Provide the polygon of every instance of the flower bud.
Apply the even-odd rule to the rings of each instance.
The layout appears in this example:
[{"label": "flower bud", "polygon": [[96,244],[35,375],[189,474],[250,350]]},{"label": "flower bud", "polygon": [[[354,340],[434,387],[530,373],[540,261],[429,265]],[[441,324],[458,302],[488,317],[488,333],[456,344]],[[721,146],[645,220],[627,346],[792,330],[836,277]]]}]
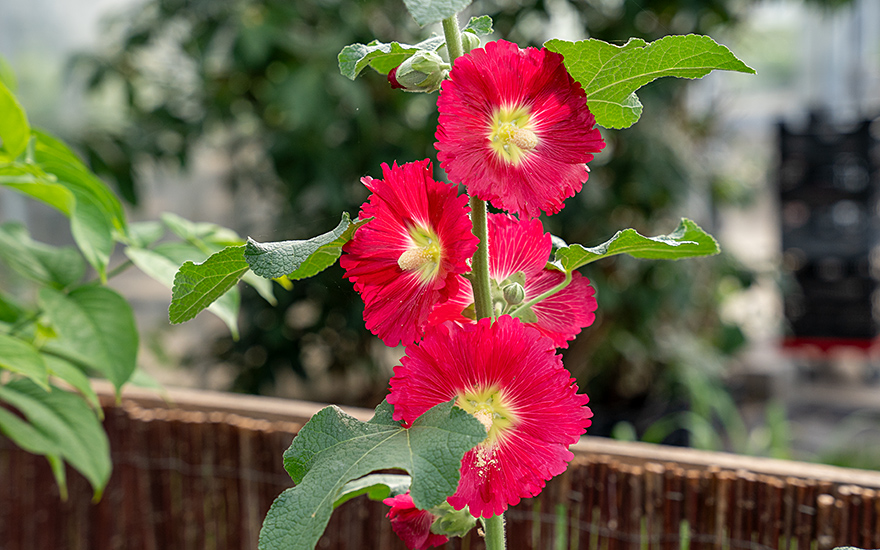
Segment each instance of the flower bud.
[{"label": "flower bud", "polygon": [[502,289],[504,298],[507,303],[511,305],[515,305],[521,303],[525,297],[524,287],[519,282],[512,282]]},{"label": "flower bud", "polygon": [[468,533],[476,524],[476,519],[465,506],[462,510],[456,510],[446,502],[444,502],[437,507],[430,509],[436,519],[431,526],[431,532],[439,535],[443,535],[449,537],[462,537]]},{"label": "flower bud", "polygon": [[442,81],[447,76],[450,66],[437,53],[426,50],[420,50],[388,73],[388,80],[392,87],[411,92],[433,92],[438,90]]},{"label": "flower bud", "polygon": [[481,40],[474,32],[461,32],[463,51],[463,53],[467,53],[481,45]]}]

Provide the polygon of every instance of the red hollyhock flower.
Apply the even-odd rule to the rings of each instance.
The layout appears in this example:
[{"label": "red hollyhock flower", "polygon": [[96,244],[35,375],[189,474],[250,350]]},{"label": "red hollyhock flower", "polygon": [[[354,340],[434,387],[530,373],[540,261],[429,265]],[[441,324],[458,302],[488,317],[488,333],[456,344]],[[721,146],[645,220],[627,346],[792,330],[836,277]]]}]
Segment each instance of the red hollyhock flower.
[{"label": "red hollyhock flower", "polygon": [[541,211],[552,214],[562,209],[564,200],[574,195],[588,178],[587,164],[605,145],[587,105],[585,93],[566,71],[561,55],[545,49],[526,48],[522,50],[515,44],[503,41],[489,43],[456,60],[447,80],[443,82],[438,102],[439,124],[436,134],[438,158],[451,180],[463,182],[471,195],[490,201],[494,206],[529,217],[537,217]]},{"label": "red hollyhock flower", "polygon": [[431,512],[416,508],[408,491],[407,493],[384,499],[383,503],[392,507],[386,516],[390,519],[393,530],[403,541],[410,550],[425,550],[430,547],[443,545],[448,541],[447,536],[432,533],[430,529],[436,518]]},{"label": "red hollyhock flower", "polygon": [[568,450],[591,423],[587,396],[577,393],[577,385],[564,368],[551,340],[509,316],[500,316],[494,324],[488,319],[462,326],[450,323],[430,328],[421,343],[409,345],[391,380],[391,392],[387,400],[394,405],[394,418],[409,424],[434,405],[456,398],[458,405],[479,419],[488,429],[487,439],[463,456],[458,489],[446,500],[457,510],[469,505],[470,513],[477,517],[489,517],[503,513],[508,506],[539,493],[547,480],[563,472],[574,455]]},{"label": "red hollyhock flower", "polygon": [[[552,247],[550,233],[544,233],[540,220],[519,220],[513,216],[501,214],[489,214],[490,279],[492,283],[493,301],[505,307],[503,288],[514,279],[524,279],[522,302],[528,302],[560,284],[566,278],[562,272],[545,268],[549,259]],[[542,300],[530,307],[536,319],[526,324],[537,329],[543,334],[553,339],[555,346],[566,348],[581,330],[594,322],[597,303],[590,281],[575,271],[569,285],[555,294]],[[473,289],[466,281],[459,285],[459,292],[431,313],[430,325],[449,320],[461,323],[473,322]],[[507,305],[506,313],[516,307]]]},{"label": "red hollyhock flower", "polygon": [[455,276],[469,270],[467,262],[477,247],[477,238],[472,234],[466,195],[459,196],[455,185],[433,181],[430,161],[425,160],[400,166],[383,164],[383,180],[364,177],[361,181],[373,192],[368,202],[362,205],[359,217],[373,219],[355,232],[354,237],[342,248],[345,253],[340,261],[345,273],[365,302],[364,319],[367,328],[382,339],[387,346],[413,342],[420,338],[432,307],[457,293],[460,280]]}]

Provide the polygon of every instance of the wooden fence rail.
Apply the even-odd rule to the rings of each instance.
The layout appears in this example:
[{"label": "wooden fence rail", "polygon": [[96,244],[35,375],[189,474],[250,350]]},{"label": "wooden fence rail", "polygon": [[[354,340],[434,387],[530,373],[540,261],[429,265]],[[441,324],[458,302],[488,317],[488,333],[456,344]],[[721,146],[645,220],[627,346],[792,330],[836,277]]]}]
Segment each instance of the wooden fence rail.
[{"label": "wooden fence rail", "polygon": [[[20,451],[0,437],[0,550],[68,549],[97,550],[254,549],[263,517],[274,498],[292,483],[282,468],[281,454],[301,426],[318,407],[313,404],[195,391],[170,392],[174,407],[151,395],[132,391],[116,407],[108,394],[105,425],[111,443],[114,473],[100,503],[91,503],[91,489],[81,476],[68,470],[69,500],[61,501],[46,460]],[[549,483],[540,495],[508,510],[509,548],[558,550],[582,548],[610,550],[749,549],[823,550],[843,545],[880,549],[880,473],[665,447],[586,438],[574,448],[576,457],[566,472]],[[384,518],[388,507],[361,497],[345,504],[334,513],[318,548],[345,550],[404,549]],[[448,549],[483,550],[477,531],[447,544]],[[355,411],[355,416],[369,415],[369,411]]]}]

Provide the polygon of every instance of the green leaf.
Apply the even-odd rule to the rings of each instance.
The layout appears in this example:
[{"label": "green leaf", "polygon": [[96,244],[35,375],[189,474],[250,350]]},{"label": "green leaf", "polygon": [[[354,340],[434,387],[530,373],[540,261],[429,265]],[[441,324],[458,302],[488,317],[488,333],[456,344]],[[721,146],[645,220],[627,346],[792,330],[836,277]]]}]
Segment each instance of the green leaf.
[{"label": "green leaf", "polygon": [[274,306],[278,304],[274,294],[274,287],[272,281],[258,276],[249,270],[242,277],[242,281],[254,288],[260,296],[270,304]]},{"label": "green leaf", "polygon": [[25,112],[13,94],[5,84],[0,81],[0,160],[12,161],[24,152],[27,147],[30,136],[30,127]]},{"label": "green leaf", "polygon": [[[352,236],[354,229],[348,233],[349,226],[353,225],[348,214],[343,212],[341,222],[331,231],[310,239],[265,243],[259,243],[249,238],[245,248],[244,256],[254,273],[268,279],[275,278],[287,275],[292,279],[308,277],[333,264],[338,257],[332,255]],[[320,251],[318,257],[312,260],[311,257]],[[293,274],[302,268],[295,278]]]},{"label": "green leaf", "polygon": [[43,358],[32,344],[15,337],[0,333],[0,369],[6,369],[29,378],[45,390],[49,389],[47,366]]},{"label": "green leaf", "polygon": [[463,454],[486,438],[485,429],[476,419],[450,402],[440,404],[429,410],[406,429],[392,419],[392,407],[384,401],[369,422],[361,422],[335,407],[328,407],[317,413],[302,429],[284,455],[285,468],[298,486],[286,490],[275,500],[266,517],[260,534],[259,549],[264,550],[313,549],[331,517],[334,503],[347,483],[377,470],[402,469],[412,476],[411,497],[418,508],[425,509],[441,504],[457,487],[461,459]]},{"label": "green leaf", "polygon": [[[420,50],[426,50],[436,52],[445,46],[445,36],[435,36],[413,45],[403,44],[398,42],[386,43],[381,43],[375,40],[366,45],[358,43],[345,46],[338,56],[339,69],[342,75],[353,80],[364,70],[369,66],[381,74],[386,74]],[[488,15],[477,17],[472,17],[462,32],[470,32],[478,36],[483,36],[493,33],[492,20]]]},{"label": "green leaf", "polygon": [[340,490],[337,498],[332,507],[336,508],[355,497],[366,494],[369,499],[379,501],[389,497],[405,493],[410,487],[412,480],[411,476],[398,474],[371,474],[345,484]]},{"label": "green leaf", "polygon": [[404,4],[417,23],[422,27],[432,23],[436,23],[453,16],[471,4],[472,0],[404,0]]},{"label": "green leaf", "polygon": [[120,202],[105,183],[91,173],[88,169],[65,144],[49,135],[35,130],[35,159],[42,169],[56,178],[57,182],[69,190],[76,197],[75,207],[71,214],[71,231],[76,242],[89,264],[93,266],[103,280],[106,274],[106,268],[115,245],[115,232],[124,235],[127,229],[125,215]]},{"label": "green leaf", "polygon": [[236,233],[230,229],[208,222],[192,222],[172,213],[163,213],[160,217],[161,221],[176,235],[182,239],[197,245],[201,243],[214,245],[214,248],[223,248],[231,246],[238,246],[244,244],[244,240]]},{"label": "green leaf", "polygon": [[[202,262],[206,256],[192,245],[177,242],[175,247],[163,246],[153,250],[131,247],[125,249],[126,256],[143,272],[169,289],[173,290],[175,277],[180,265],[195,258]],[[232,289],[205,308],[224,322],[236,339],[238,334],[238,327],[237,320],[240,298],[236,289]]]},{"label": "green leaf", "polygon": [[0,225],[0,259],[22,276],[45,285],[51,285],[62,289],[80,280],[85,272],[85,265],[79,253],[72,247],[55,247],[32,241],[25,227],[17,222]]},{"label": "green leaf", "polygon": [[130,223],[128,228],[129,245],[140,248],[145,248],[157,242],[165,234],[165,228],[161,222],[152,220],[149,221]]},{"label": "green leaf", "polygon": [[17,90],[17,80],[12,67],[1,55],[0,57],[0,83],[2,83],[14,94]]},{"label": "green leaf", "polygon": [[56,176],[59,182],[63,184],[76,194],[89,196],[92,201],[111,221],[111,226],[116,230],[123,233],[126,229],[126,217],[121,202],[106,184],[91,172],[65,144],[48,134],[34,129],[35,143],[35,160],[45,171]]},{"label": "green leaf", "polygon": [[[17,380],[0,386],[0,400],[17,409],[42,438],[27,439],[22,447],[43,454],[52,461],[52,455],[58,455],[83,474],[94,488],[96,498],[100,496],[110,476],[111,464],[108,439],[99,420],[84,401],[77,396],[57,388],[47,392],[28,380]],[[8,414],[0,418],[0,428],[18,444],[23,444],[16,438],[24,435],[21,424],[13,426],[9,421]],[[33,432],[27,436],[34,437]]]},{"label": "green leaf", "polygon": [[319,248],[305,260],[301,264],[295,271],[287,275],[290,280],[297,280],[307,278],[313,276],[334,264],[341,255],[343,246],[352,238],[356,230],[371,220],[373,218],[369,218],[364,220],[354,220],[345,230],[342,234],[333,241],[323,245]]},{"label": "green leaf", "polygon": [[618,46],[594,39],[572,42],[555,39],[545,43],[545,47],[564,56],[564,63],[572,77],[581,84],[586,94],[589,107],[599,125],[608,128],[623,128],[631,126],[639,119],[642,107],[634,92],[642,86],[658,78],[668,76],[692,79],[701,78],[714,70],[727,70],[755,74],[754,70],[739,60],[725,47],[706,36],[694,35],[664,37],[649,44],[643,40],[634,38],[622,46]]},{"label": "green leaf", "polygon": [[58,210],[68,217],[73,214],[76,202],[74,194],[65,187],[57,182],[57,178],[53,175],[48,174],[36,165],[20,163],[12,163],[0,167],[0,184],[27,195]]},{"label": "green leaf", "polygon": [[475,34],[478,36],[485,36],[493,33],[493,22],[490,16],[486,15],[476,17],[472,17],[468,23],[462,31],[463,32],[470,32]]},{"label": "green leaf", "polygon": [[672,234],[653,237],[644,237],[632,229],[621,230],[609,240],[599,246],[588,248],[575,244],[557,250],[556,257],[566,271],[571,271],[599,259],[619,254],[627,254],[636,258],[653,259],[678,259],[718,254],[720,250],[715,239],[689,219],[682,219],[676,230]]},{"label": "green leaf", "polygon": [[100,418],[103,418],[103,412],[100,402],[96,393],[92,387],[88,376],[77,366],[63,359],[47,354],[42,356],[45,362],[49,375],[65,382],[78,391],[89,404]]},{"label": "green leaf", "polygon": [[66,294],[49,288],[42,288],[39,294],[39,302],[58,338],[47,341],[43,347],[45,351],[100,372],[119,389],[130,377],[136,366],[139,339],[132,308],[125,299],[112,289],[101,286],[85,286]]},{"label": "green leaf", "polygon": [[191,319],[232,288],[249,268],[244,258],[244,245],[226,248],[212,255],[202,263],[196,264],[190,261],[183,264],[175,274],[172,291],[172,300],[169,310],[169,320],[176,325]]}]

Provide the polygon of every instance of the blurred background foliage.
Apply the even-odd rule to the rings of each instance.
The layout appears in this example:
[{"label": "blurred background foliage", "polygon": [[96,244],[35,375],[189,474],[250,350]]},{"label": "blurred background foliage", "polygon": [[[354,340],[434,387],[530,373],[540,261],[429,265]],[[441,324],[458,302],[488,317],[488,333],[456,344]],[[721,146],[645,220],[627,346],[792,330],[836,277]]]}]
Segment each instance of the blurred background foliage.
[{"label": "blurred background foliage", "polygon": [[[109,22],[106,45],[100,53],[77,56],[74,69],[87,77],[90,91],[98,98],[109,89],[121,90],[127,112],[121,120],[88,130],[76,139],[96,171],[114,181],[122,195],[136,206],[139,198],[138,164],[146,159],[190,166],[194,149],[209,144],[231,159],[228,186],[240,193],[267,193],[281,198],[270,224],[234,228],[261,241],[310,237],[334,227],[341,210],[354,214],[367,196],[359,177],[380,174],[380,163],[434,158],[435,95],[407,94],[391,89],[382,76],[371,73],[352,82],[339,75],[334,62],[343,45],[373,40],[415,43],[434,29],[419,30],[397,0],[153,0]],[[741,329],[719,318],[719,303],[753,283],[752,274],[725,256],[678,262],[650,262],[619,258],[592,265],[585,272],[597,289],[598,319],[565,352],[565,363],[590,397],[595,416],[591,434],[641,436],[650,428],[650,439],[718,448],[746,438],[723,379],[726,362],[745,343]],[[692,120],[683,108],[684,81],[668,80],[653,83],[638,93],[645,106],[642,120],[630,130],[603,132],[609,147],[591,163],[591,180],[560,214],[544,220],[546,229],[568,241],[594,246],[627,226],[649,235],[670,232],[682,216],[693,217],[711,233],[714,209],[726,203],[749,200],[749,182],[731,181],[700,160],[700,142],[712,132],[712,119]],[[363,328],[361,302],[337,266],[282,292],[275,308],[245,291],[240,341],[224,338],[213,345],[210,360],[236,364],[235,391],[278,394],[277,382],[294,372],[302,388],[299,397],[372,407],[384,396],[394,356]],[[588,36],[620,44],[633,35],[651,41],[667,34],[712,33],[737,25],[733,2],[718,0],[611,1],[563,3],[579,17]],[[539,45],[554,34],[549,26],[559,1],[493,0],[474,4],[472,12],[492,15],[497,36],[526,45]]]}]

